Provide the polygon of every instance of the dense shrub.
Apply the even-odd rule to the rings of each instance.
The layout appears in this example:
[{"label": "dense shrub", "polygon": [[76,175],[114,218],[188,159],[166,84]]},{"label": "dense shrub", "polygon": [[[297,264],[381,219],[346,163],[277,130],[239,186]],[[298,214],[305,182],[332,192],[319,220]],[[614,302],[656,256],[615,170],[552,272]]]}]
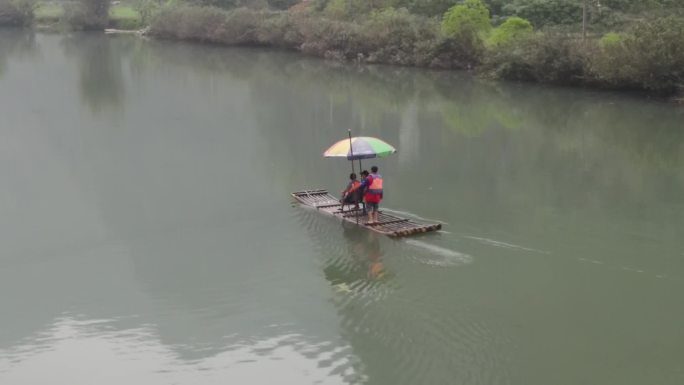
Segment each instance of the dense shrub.
[{"label": "dense shrub", "polygon": [[350,22],[311,17],[304,17],[296,20],[296,28],[301,35],[302,43],[298,48],[305,53],[333,59],[349,60],[358,58],[359,54],[363,55],[363,49],[358,44],[363,41],[360,24]]},{"label": "dense shrub", "polygon": [[622,34],[613,32],[609,32],[604,35],[599,41],[599,46],[604,49],[611,49],[616,48],[624,44],[625,36]]},{"label": "dense shrub", "polygon": [[227,16],[226,12],[220,9],[212,7],[200,7],[182,6],[180,7],[166,7],[161,9],[153,18],[150,27],[150,33],[163,38],[175,38],[208,42],[216,42],[229,43],[229,41],[223,41],[225,33],[224,29],[226,25]]},{"label": "dense shrub", "polygon": [[299,3],[299,0],[267,0],[269,7],[275,9],[280,10],[284,10],[289,8],[293,6],[298,3]]},{"label": "dense shrub", "polygon": [[598,83],[613,87],[646,89],[658,92],[672,92],[681,86],[684,82],[684,18],[668,17],[647,21],[642,21],[635,24],[631,30],[623,34],[607,34],[600,41],[598,47],[594,52],[591,63],[592,74]]},{"label": "dense shrub", "polygon": [[154,0],[137,0],[134,7],[140,16],[140,22],[143,26],[147,25],[150,21],[153,14],[159,7],[158,3]]},{"label": "dense shrub", "polygon": [[272,12],[264,10],[253,10],[245,8],[239,8],[228,11],[213,7],[202,7],[182,6],[180,7],[164,7],[155,14],[151,21],[149,33],[162,38],[175,38],[233,45],[267,45],[283,47],[293,47],[299,44],[301,40],[289,14],[282,12]]},{"label": "dense shrub", "polygon": [[667,92],[675,91],[684,81],[684,18],[670,17],[640,21],[624,32],[606,34],[601,38],[583,40],[578,33],[562,33],[553,28],[534,32],[531,23],[519,17],[511,17],[492,30],[487,9],[480,0],[468,0],[449,9],[441,20],[414,14],[405,8],[384,7],[364,15],[333,15],[327,6],[349,2],[331,0],[319,11],[315,11],[316,3],[300,4],[287,11],[275,11],[240,8],[228,10],[212,7],[164,6],[151,19],[150,33],[158,37],[187,39],[213,43],[263,45],[296,49],[304,53],[337,60],[352,60],[362,62],[425,66],[449,69],[462,68],[476,68],[480,73],[494,78],[574,85],[587,84],[613,88],[628,88]]},{"label": "dense shrub", "polygon": [[34,16],[33,11],[34,2],[31,0],[0,0],[0,26],[22,26],[29,25],[32,21]]},{"label": "dense shrub", "polygon": [[498,49],[489,51],[483,64],[482,71],[492,77],[514,80],[536,81],[540,82],[562,84],[580,84],[584,81],[586,72],[586,57],[581,41],[561,34],[549,33],[538,33],[529,35],[502,46]]},{"label": "dense shrub", "polygon": [[390,7],[383,10],[371,13],[370,17],[363,22],[361,29],[362,40],[368,62],[376,62],[409,65],[426,64],[429,60],[430,43],[436,41],[438,32],[437,25],[424,17],[411,14],[404,8],[397,10]]},{"label": "dense shrub", "polygon": [[240,5],[239,4],[238,0],[188,0],[184,1],[189,5],[196,6],[214,7],[219,8],[234,8]]},{"label": "dense shrub", "polygon": [[582,2],[577,0],[512,0],[502,7],[502,12],[507,15],[519,16],[528,20],[537,28],[550,24],[554,25],[559,24],[577,24],[581,22],[582,18]]},{"label": "dense shrub", "polygon": [[631,61],[637,69],[637,77],[643,88],[658,91],[666,91],[679,85],[684,79],[684,18],[668,17],[637,23],[630,33],[631,37],[625,41],[631,56],[623,58],[627,61]]},{"label": "dense shrub", "polygon": [[262,21],[260,27],[258,28],[257,39],[260,44],[267,45],[273,45],[279,47],[291,48],[300,45],[302,40],[301,35],[294,24],[294,17],[288,13],[283,12],[273,14]]},{"label": "dense shrub", "polygon": [[474,69],[481,61],[484,55],[484,46],[480,43],[474,44],[473,39],[461,39],[441,36],[431,49],[431,60],[429,66],[444,69]]},{"label": "dense shrub", "polygon": [[574,37],[551,33],[538,33],[488,51],[482,70],[486,74],[498,78],[569,84],[588,84],[611,88],[648,90],[663,93],[672,93],[684,87],[684,19],[675,16],[651,20],[639,21],[626,33],[608,33],[598,40],[582,41]]},{"label": "dense shrub", "polygon": [[443,15],[447,10],[455,5],[461,1],[458,0],[409,0],[404,2],[407,4],[400,4],[406,7],[413,13],[429,16]]},{"label": "dense shrub", "polygon": [[231,44],[267,45],[279,47],[292,47],[300,43],[300,39],[289,15],[284,12],[273,12],[265,10],[253,10],[245,8],[239,8],[227,13],[227,16],[223,30],[222,41]]},{"label": "dense shrub", "polygon": [[162,38],[177,38],[216,43],[231,44],[265,45],[297,49],[305,53],[337,60],[352,60],[373,63],[431,66],[446,68],[466,68],[474,66],[479,59],[481,51],[478,47],[473,48],[470,39],[461,40],[455,37],[441,37],[438,21],[410,13],[405,9],[386,8],[374,12],[356,22],[325,18],[318,16],[313,17],[306,13],[259,11],[241,8],[227,11],[218,8],[181,6],[177,7],[164,7],[152,17],[149,33]]},{"label": "dense shrub", "polygon": [[325,16],[337,19],[342,19],[346,17],[350,14],[349,5],[348,0],[329,0],[323,10]]}]

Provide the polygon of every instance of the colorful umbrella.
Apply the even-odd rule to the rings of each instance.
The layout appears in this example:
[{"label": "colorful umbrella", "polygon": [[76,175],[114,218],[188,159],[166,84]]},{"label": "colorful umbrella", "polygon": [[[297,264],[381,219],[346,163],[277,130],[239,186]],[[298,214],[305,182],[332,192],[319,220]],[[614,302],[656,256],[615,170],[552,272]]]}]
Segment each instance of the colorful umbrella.
[{"label": "colorful umbrella", "polygon": [[388,156],[396,152],[395,148],[387,143],[375,137],[353,137],[351,138],[343,139],[334,144],[323,153],[324,157],[344,157],[349,160],[357,160]]}]

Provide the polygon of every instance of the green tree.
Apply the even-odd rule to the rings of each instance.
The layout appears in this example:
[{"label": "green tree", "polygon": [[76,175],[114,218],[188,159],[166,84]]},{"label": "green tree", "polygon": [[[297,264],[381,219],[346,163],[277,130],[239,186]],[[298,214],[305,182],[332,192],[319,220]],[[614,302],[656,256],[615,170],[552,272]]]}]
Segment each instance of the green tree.
[{"label": "green tree", "polygon": [[508,18],[505,22],[498,27],[494,29],[487,40],[487,45],[491,47],[503,46],[509,44],[514,41],[529,35],[533,30],[532,24],[528,21],[522,18],[515,16]]},{"label": "green tree", "polygon": [[441,26],[442,33],[446,36],[460,38],[470,36],[478,36],[480,37],[491,29],[490,17],[488,9],[481,0],[465,0],[462,4],[456,5],[452,7],[444,14]]}]

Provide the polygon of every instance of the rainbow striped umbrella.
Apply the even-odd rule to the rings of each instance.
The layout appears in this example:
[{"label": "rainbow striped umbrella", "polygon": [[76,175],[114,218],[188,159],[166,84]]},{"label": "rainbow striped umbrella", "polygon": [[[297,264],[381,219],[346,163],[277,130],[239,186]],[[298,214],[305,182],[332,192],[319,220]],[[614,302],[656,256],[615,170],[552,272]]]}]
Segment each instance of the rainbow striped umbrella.
[{"label": "rainbow striped umbrella", "polygon": [[344,157],[348,160],[355,160],[385,157],[397,152],[395,148],[387,143],[375,137],[353,137],[340,140],[327,149],[323,154],[324,157]]}]

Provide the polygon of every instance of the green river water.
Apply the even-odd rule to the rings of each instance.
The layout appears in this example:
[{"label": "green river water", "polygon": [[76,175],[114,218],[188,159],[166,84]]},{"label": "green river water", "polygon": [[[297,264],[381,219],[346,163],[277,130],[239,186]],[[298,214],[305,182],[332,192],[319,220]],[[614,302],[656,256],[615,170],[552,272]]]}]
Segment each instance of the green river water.
[{"label": "green river water", "polygon": [[[218,47],[93,34],[47,35],[4,30],[0,34],[0,384],[20,384],[237,384],[680,385],[684,376],[684,109],[642,97],[522,84],[488,83],[465,74],[393,67],[339,65],[280,51]],[[321,158],[325,148],[345,136],[349,127],[357,135],[379,136],[397,147],[398,154],[376,161],[384,177],[386,194],[382,207],[403,215],[444,222],[443,232],[393,241],[292,204],[290,192],[306,188],[343,189],[350,169],[349,162]]]}]

